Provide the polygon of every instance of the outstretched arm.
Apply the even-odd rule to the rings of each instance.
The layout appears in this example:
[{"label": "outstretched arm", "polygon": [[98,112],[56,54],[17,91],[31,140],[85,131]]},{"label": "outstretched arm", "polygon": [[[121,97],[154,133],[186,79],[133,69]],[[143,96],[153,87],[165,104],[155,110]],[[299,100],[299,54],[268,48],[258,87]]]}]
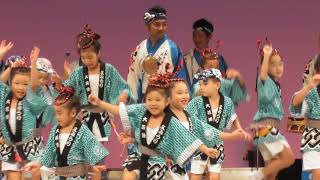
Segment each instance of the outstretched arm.
[{"label": "outstretched arm", "polygon": [[119,115],[119,107],[116,105],[111,104],[107,102],[100,100],[99,98],[92,94],[91,93],[88,97],[88,100],[92,105],[97,106],[102,109],[111,113],[115,115]]},{"label": "outstretched arm", "polygon": [[294,95],[292,102],[292,105],[295,107],[299,106],[304,100],[306,96],[307,96],[311,89],[315,87],[320,84],[320,74],[317,74],[313,76],[311,81],[298,92]]}]

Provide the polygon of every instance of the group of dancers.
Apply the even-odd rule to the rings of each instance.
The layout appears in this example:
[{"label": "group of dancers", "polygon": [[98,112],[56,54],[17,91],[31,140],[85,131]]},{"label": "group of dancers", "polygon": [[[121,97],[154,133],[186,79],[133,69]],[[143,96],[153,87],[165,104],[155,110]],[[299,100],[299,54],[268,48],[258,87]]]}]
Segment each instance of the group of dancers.
[{"label": "group of dancers", "polygon": [[[124,169],[122,180],[138,179],[142,180],[181,179],[202,179],[219,180],[221,169],[225,156],[233,156],[224,153],[224,141],[239,139],[246,141],[253,141],[261,153],[266,166],[251,174],[253,180],[274,180],[280,170],[290,166],[294,161],[294,155],[288,143],[279,130],[280,122],[284,115],[279,80],[282,76],[284,67],[281,55],[272,45],[270,41],[261,42],[259,50],[261,61],[261,65],[257,81],[258,107],[251,126],[252,133],[244,130],[235,109],[239,103],[248,99],[245,80],[239,71],[229,68],[223,57],[217,52],[220,42],[216,42],[215,48],[208,48],[213,32],[213,26],[207,19],[200,19],[193,23],[193,39],[196,47],[184,55],[176,44],[166,36],[167,24],[167,14],[165,9],[159,6],[153,6],[145,13],[143,19],[150,36],[140,43],[131,55],[128,75],[126,82],[115,68],[101,59],[100,35],[92,31],[87,24],[77,38],[77,44],[80,60],[74,63],[65,62],[63,77],[57,73],[48,59],[39,57],[41,50],[37,47],[33,48],[28,59],[23,56],[12,56],[5,60],[0,61],[1,73],[0,80],[0,121],[1,127],[0,150],[1,169],[7,179],[40,179],[40,168],[46,168],[52,171],[50,178],[63,180],[86,179],[90,175],[92,179],[101,179],[101,172],[106,170],[104,159],[113,157],[104,145],[110,135],[114,130],[120,143],[128,145],[128,156],[123,165]],[[293,96],[290,107],[292,115],[307,118],[307,125],[304,131],[301,144],[303,155],[303,169],[312,171],[313,179],[320,179],[320,131],[320,99],[319,95],[320,71],[320,57],[313,64],[315,74],[307,85]],[[0,60],[14,47],[12,42],[0,41]],[[40,129],[49,125],[53,125],[46,145],[43,141]],[[120,120],[123,127],[123,132],[118,133],[114,120]]]}]

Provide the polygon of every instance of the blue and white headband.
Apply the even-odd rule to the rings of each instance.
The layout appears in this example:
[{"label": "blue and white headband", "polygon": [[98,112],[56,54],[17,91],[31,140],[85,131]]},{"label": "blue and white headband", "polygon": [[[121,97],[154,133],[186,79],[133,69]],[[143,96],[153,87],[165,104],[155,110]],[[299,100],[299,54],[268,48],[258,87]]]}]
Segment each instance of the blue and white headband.
[{"label": "blue and white headband", "polygon": [[212,31],[208,28],[204,26],[202,26],[197,28],[193,31],[199,31],[200,30],[205,31],[210,34],[211,34],[214,32]]},{"label": "blue and white headband", "polygon": [[143,20],[144,18],[145,24],[149,24],[153,22],[153,20],[158,19],[167,19],[167,17],[165,13],[152,13],[146,12],[144,15]]},{"label": "blue and white headband", "polygon": [[13,63],[19,60],[23,60],[27,59],[23,56],[17,55],[13,55],[9,57],[6,61],[6,65],[9,65],[11,61],[12,64]]},{"label": "blue and white headband", "polygon": [[205,70],[194,75],[194,79],[198,80],[202,80],[207,81],[209,77],[210,78],[214,78],[220,81],[222,80],[222,76],[220,70],[214,68],[210,68],[212,69]]},{"label": "blue and white headband", "polygon": [[44,58],[37,58],[36,63],[36,67],[38,71],[45,73],[50,74],[54,73],[54,70],[51,63],[48,59]]}]

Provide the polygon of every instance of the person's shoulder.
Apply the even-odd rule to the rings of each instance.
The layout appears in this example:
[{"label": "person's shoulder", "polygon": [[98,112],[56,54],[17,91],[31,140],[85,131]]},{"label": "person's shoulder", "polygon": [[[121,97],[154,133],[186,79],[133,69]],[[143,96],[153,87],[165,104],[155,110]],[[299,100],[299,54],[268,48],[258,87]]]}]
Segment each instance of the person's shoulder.
[{"label": "person's shoulder", "polygon": [[231,98],[227,96],[223,95],[222,95],[224,98],[225,104],[229,104],[227,105],[232,104],[233,106],[233,102]]},{"label": "person's shoulder", "polygon": [[192,98],[190,102],[189,103],[189,104],[193,104],[193,105],[203,102],[203,96],[197,96],[193,98]]},{"label": "person's shoulder", "polygon": [[146,45],[148,39],[146,39],[142,40],[137,46],[136,49],[142,48],[141,47]]},{"label": "person's shoulder", "polygon": [[172,40],[171,40],[168,36],[167,41],[170,46],[171,47],[175,48],[179,48],[177,44]]}]

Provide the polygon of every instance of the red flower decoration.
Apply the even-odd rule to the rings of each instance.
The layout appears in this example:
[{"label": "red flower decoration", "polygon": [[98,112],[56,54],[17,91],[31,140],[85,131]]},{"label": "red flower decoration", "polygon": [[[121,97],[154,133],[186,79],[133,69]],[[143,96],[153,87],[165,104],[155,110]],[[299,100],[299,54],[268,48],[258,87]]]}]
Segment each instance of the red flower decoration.
[{"label": "red flower decoration", "polygon": [[158,74],[154,76],[153,76],[149,79],[149,83],[148,86],[157,87],[163,89],[168,88],[170,84],[170,79],[168,78],[168,74]]},{"label": "red flower decoration", "polygon": [[[78,40],[78,44],[77,42],[78,48],[85,49],[89,48],[92,44],[98,37],[97,36],[92,30],[89,26],[87,23],[84,28],[84,32],[82,32]],[[85,38],[86,38],[90,40],[90,41],[85,44],[82,44],[81,46],[80,42]]]},{"label": "red flower decoration", "polygon": [[[266,45],[271,45],[271,41],[267,38],[269,37],[266,37],[264,42],[260,41],[262,40],[257,40],[256,45],[257,43],[257,47],[259,51],[259,54],[262,58],[264,54],[263,50],[263,47]],[[276,51],[278,50],[274,48],[273,51],[272,55],[273,54],[278,54],[282,59],[282,57],[278,51]]]},{"label": "red flower decoration", "polygon": [[59,95],[56,98],[54,102],[54,104],[58,106],[63,104],[69,100],[71,96],[72,97],[74,95],[75,91],[73,88],[74,87],[68,86],[63,86],[57,91],[59,91]]}]

